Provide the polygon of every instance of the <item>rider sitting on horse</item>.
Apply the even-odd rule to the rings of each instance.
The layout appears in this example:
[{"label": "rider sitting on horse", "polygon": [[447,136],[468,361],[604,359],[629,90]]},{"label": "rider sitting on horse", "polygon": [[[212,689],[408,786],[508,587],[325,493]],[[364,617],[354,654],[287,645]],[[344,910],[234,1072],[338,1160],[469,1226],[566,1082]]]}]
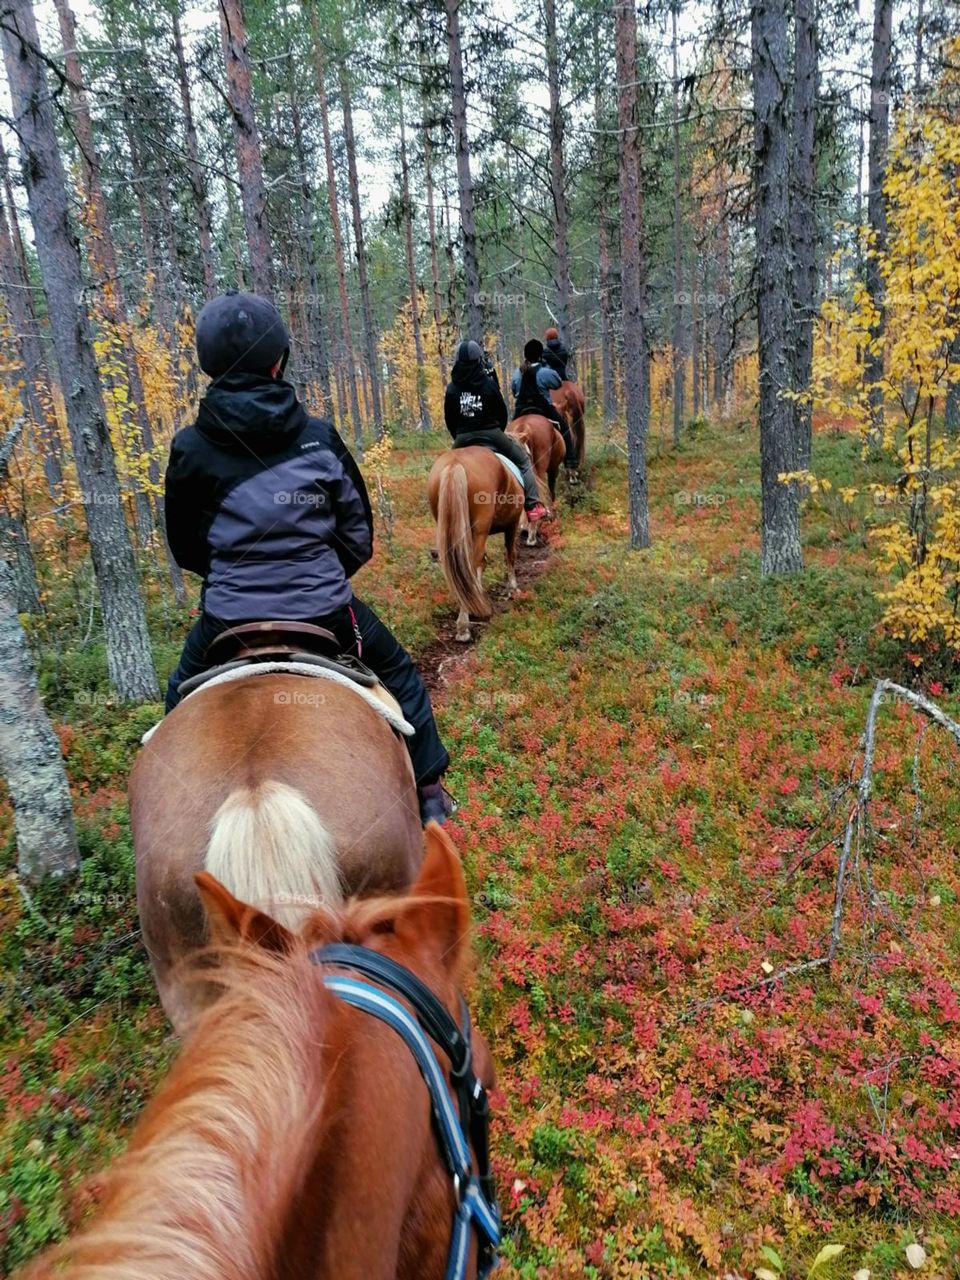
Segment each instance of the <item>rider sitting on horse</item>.
[{"label": "rider sitting on horse", "polygon": [[503,455],[517,466],[521,473],[524,490],[524,507],[531,520],[538,520],[546,516],[546,509],[540,501],[536,477],[529,454],[519,442],[506,434],[507,409],[497,381],[479,344],[473,341],[462,341],[459,347],[444,401],[444,415],[447,428],[454,441],[453,449],[482,444]]},{"label": "rider sitting on horse", "polygon": [[543,346],[538,339],[531,339],[524,346],[524,364],[514,372],[511,385],[515,399],[514,419],[533,413],[545,416],[553,422],[562,435],[566,450],[564,462],[568,468],[576,466],[577,451],[570,428],[566,420],[553,403],[550,392],[561,387],[561,380],[558,374],[545,363]]},{"label": "rider sitting on horse", "polygon": [[555,327],[550,327],[545,332],[545,344],[543,358],[548,367],[555,371],[561,380],[569,380],[567,364],[571,357],[569,351],[563,343],[560,337],[559,332]]},{"label": "rider sitting on horse", "polygon": [[371,608],[354,596],[349,579],[373,554],[373,524],[370,504],[360,470],[330,421],[308,415],[283,373],[289,354],[289,337],[277,308],[263,297],[232,291],[206,304],[196,322],[196,344],[200,368],[213,379],[199,405],[197,421],[174,436],[164,485],[168,541],[178,565],[203,577],[201,614],[189,634],[178,666],[168,681],[166,711],[177,706],[180,683],[210,667],[205,652],[220,633],[231,627],[261,619],[311,622],[332,631],[344,652],[353,652],[380,677],[416,730],[408,742],[417,784],[422,822],[443,820],[454,807],[440,780],[450,761],[438,733],[426,689],[410,657]]}]

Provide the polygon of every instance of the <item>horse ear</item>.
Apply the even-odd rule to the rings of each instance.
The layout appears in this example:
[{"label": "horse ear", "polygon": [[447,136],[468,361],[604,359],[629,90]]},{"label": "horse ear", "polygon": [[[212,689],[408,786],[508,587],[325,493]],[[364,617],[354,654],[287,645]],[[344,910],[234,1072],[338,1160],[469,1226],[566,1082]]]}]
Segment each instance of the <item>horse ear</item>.
[{"label": "horse ear", "polygon": [[206,871],[198,871],[194,876],[207,919],[210,944],[215,947],[235,945],[239,941],[248,942],[274,952],[289,952],[295,937],[285,927],[258,909],[237,899],[224,885]]},{"label": "horse ear", "polygon": [[402,939],[428,949],[449,972],[458,973],[464,959],[469,934],[470,912],[466,884],[460,857],[451,839],[436,822],[427,825],[425,836],[425,853],[418,878],[410,891],[410,898],[423,900],[399,914],[394,928]]}]

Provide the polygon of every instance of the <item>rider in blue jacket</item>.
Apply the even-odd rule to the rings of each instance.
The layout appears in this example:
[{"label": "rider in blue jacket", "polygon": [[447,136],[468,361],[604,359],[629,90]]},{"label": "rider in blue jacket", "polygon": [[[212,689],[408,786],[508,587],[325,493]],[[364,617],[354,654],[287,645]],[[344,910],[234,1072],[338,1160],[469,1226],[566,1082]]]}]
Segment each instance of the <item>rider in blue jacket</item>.
[{"label": "rider in blue jacket", "polygon": [[513,373],[511,385],[515,400],[514,419],[528,413],[538,413],[550,419],[561,433],[565,446],[565,467],[575,467],[577,453],[575,444],[568,424],[551,399],[551,391],[561,387],[561,379],[557,372],[545,363],[543,344],[536,338],[528,340],[524,348],[524,365]]},{"label": "rider in blue jacket", "polygon": [[438,733],[428,695],[413,661],[372,609],[355,596],[349,580],[373,554],[373,519],[365,485],[356,463],[330,421],[309,415],[283,376],[290,340],[278,310],[267,299],[233,291],[206,304],[197,319],[196,342],[200,367],[213,379],[199,406],[197,421],[174,436],[165,481],[165,510],[169,545],[178,564],[202,577],[201,614],[187,638],[180,662],[168,681],[166,711],[178,704],[180,683],[207,669],[206,650],[223,630],[245,622],[277,620],[312,622],[334,632],[344,652],[356,653],[394,695],[416,732],[408,740],[424,821],[444,819],[453,806],[440,781],[450,762]]}]

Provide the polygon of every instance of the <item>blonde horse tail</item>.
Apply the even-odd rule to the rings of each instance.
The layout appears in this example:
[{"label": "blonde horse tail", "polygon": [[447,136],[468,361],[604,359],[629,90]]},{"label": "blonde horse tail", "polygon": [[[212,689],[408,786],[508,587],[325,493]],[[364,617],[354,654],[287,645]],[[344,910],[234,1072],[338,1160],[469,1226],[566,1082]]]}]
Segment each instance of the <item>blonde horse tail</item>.
[{"label": "blonde horse tail", "polygon": [[310,912],[324,906],[335,910],[344,900],[334,842],[311,804],[297,789],[271,779],[252,787],[240,787],[231,792],[215,814],[205,860],[205,869],[242,901],[254,905],[287,926],[296,928]]},{"label": "blonde horse tail", "polygon": [[448,586],[462,609],[480,618],[490,618],[492,609],[480,583],[474,561],[474,542],[471,521],[467,475],[463,464],[457,462],[446,468],[440,478],[437,513],[439,558]]}]

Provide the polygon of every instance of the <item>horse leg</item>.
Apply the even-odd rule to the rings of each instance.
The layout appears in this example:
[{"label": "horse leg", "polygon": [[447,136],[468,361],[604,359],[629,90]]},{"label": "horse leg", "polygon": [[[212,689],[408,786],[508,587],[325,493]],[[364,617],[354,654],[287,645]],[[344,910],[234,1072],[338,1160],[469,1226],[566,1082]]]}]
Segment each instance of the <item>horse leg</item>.
[{"label": "horse leg", "polygon": [[[519,519],[510,525],[504,530],[505,546],[505,552],[508,569],[507,592],[511,596],[519,590],[515,570],[519,531]],[[528,522],[527,539],[529,545],[536,545],[536,523]]]}]

